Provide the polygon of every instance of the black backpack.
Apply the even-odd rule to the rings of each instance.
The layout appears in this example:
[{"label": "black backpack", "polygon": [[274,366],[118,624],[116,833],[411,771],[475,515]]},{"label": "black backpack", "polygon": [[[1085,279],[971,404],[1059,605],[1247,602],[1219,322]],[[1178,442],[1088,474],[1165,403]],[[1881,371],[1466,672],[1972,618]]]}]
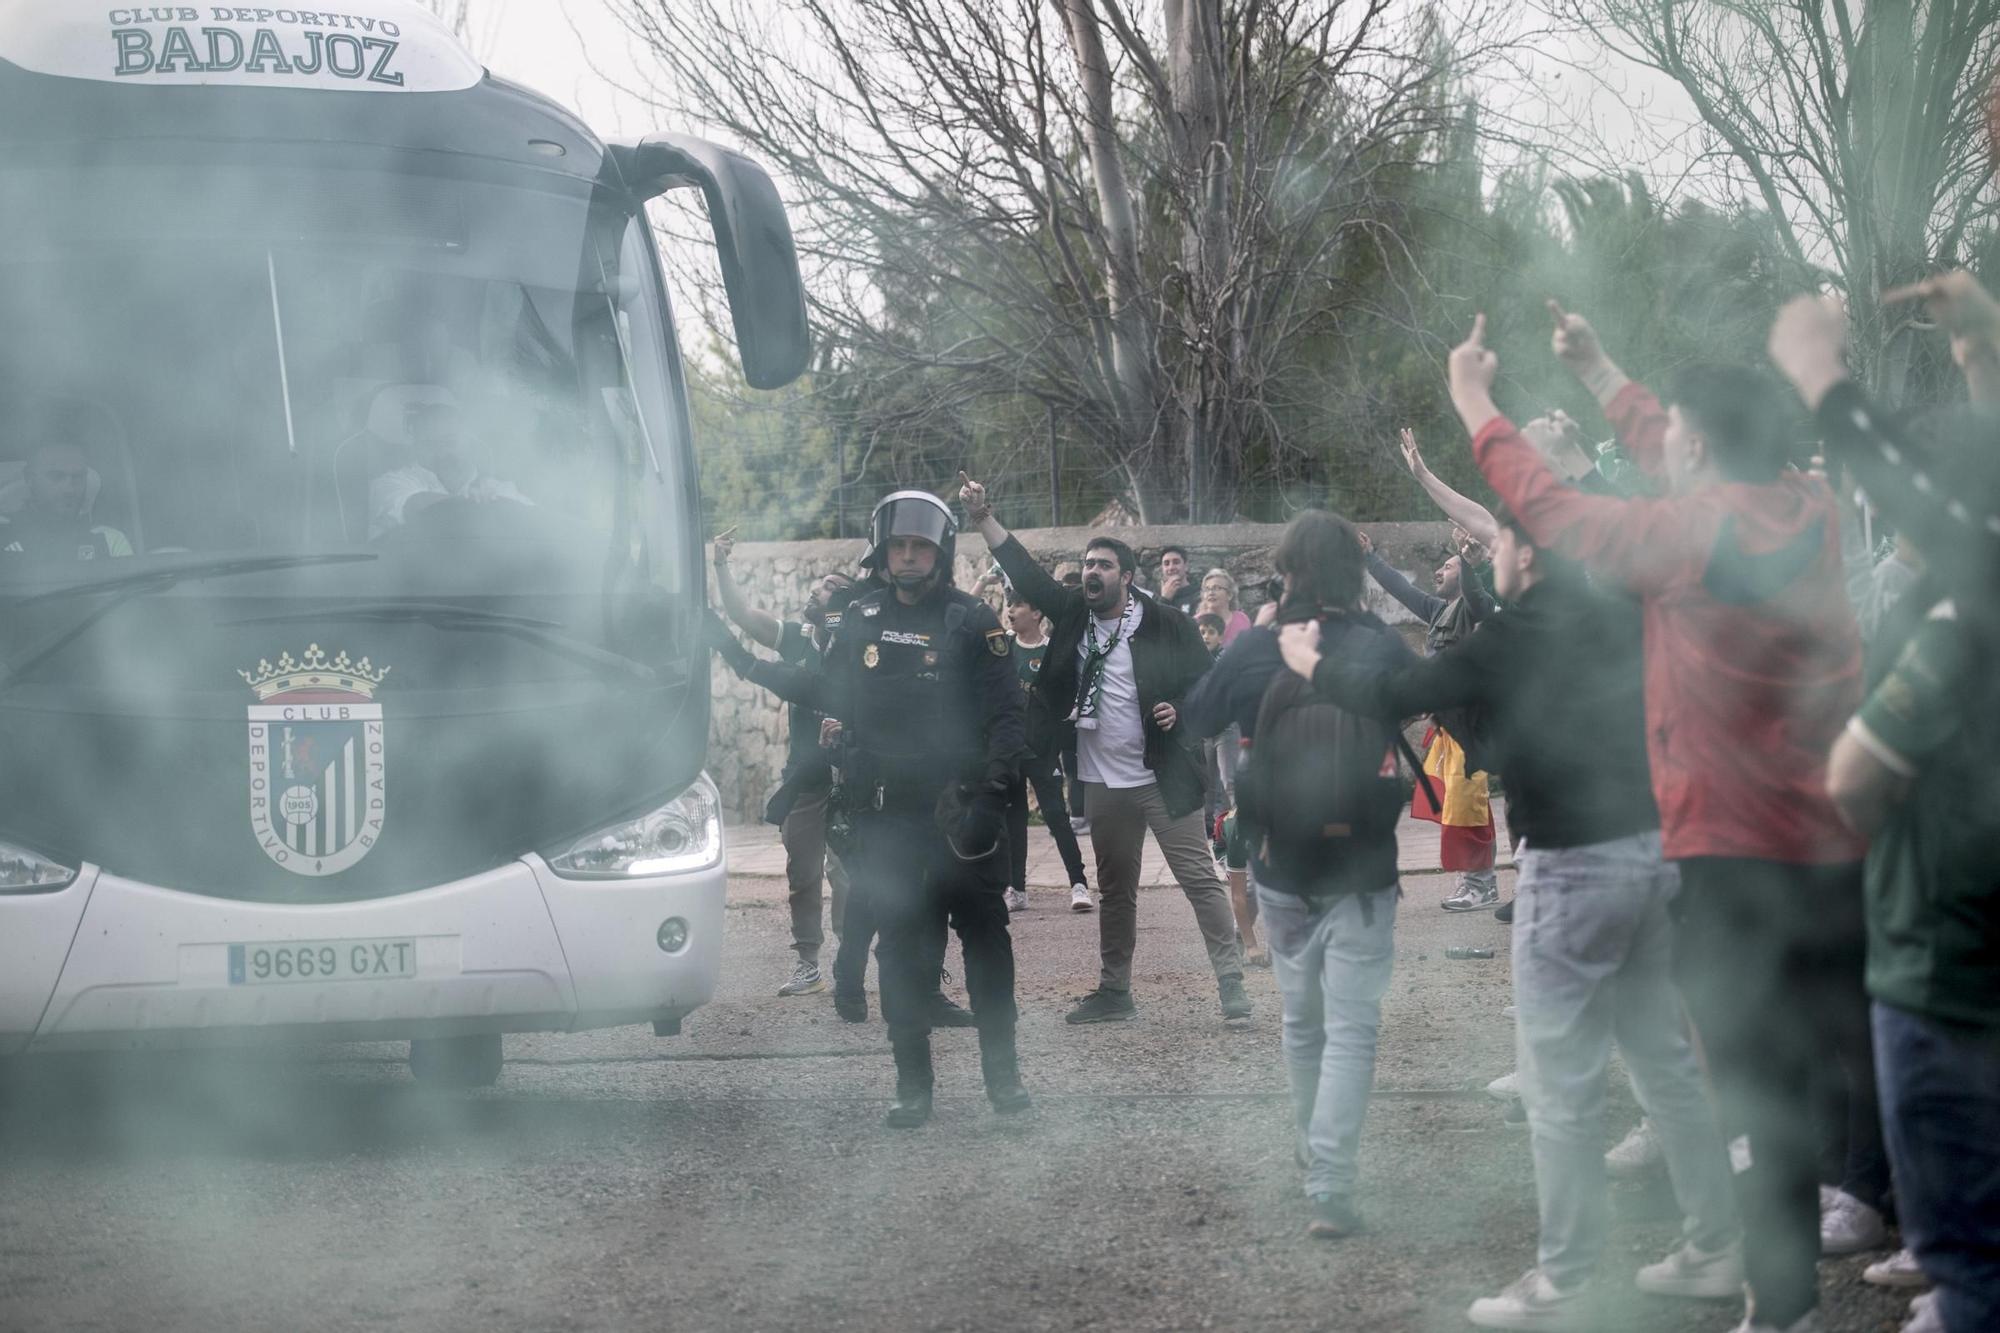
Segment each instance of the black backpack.
[{"label": "black backpack", "polygon": [[[1394,831],[1411,790],[1397,762],[1400,753],[1435,798],[1436,792],[1398,725],[1354,713],[1315,694],[1310,683],[1288,669],[1281,669],[1264,692],[1248,762],[1237,781],[1238,812],[1266,864],[1288,884],[1334,880],[1350,849]],[[1339,619],[1338,611],[1320,616],[1321,620]]]}]

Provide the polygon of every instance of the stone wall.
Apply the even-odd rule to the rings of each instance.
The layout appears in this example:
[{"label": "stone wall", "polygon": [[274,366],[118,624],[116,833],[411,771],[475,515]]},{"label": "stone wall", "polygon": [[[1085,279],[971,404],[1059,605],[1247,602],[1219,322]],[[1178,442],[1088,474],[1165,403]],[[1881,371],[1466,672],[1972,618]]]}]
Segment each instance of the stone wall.
[{"label": "stone wall", "polygon": [[[758,820],[783,771],[787,742],[788,709],[774,697],[741,681],[719,663],[711,674],[712,726],[708,766],[733,820]],[[1246,610],[1262,599],[1256,585],[1271,576],[1271,554],[1283,525],[1121,527],[1113,532],[1140,553],[1143,583],[1155,584],[1159,550],[1170,544],[1187,549],[1194,579],[1214,567],[1228,568],[1243,589]],[[865,545],[852,539],[778,543],[740,543],[731,560],[749,603],[784,618],[798,618],[812,583],[831,569],[854,571]],[[1448,555],[1448,523],[1383,523],[1362,525],[1380,553],[1421,587],[1429,588],[1431,571]],[[1014,535],[1047,567],[1078,559],[1094,529],[1068,527],[1019,531]],[[970,534],[960,537],[956,573],[960,587],[972,587],[993,562],[982,538]],[[1415,638],[1420,629],[1408,612],[1367,583],[1367,608]]]}]

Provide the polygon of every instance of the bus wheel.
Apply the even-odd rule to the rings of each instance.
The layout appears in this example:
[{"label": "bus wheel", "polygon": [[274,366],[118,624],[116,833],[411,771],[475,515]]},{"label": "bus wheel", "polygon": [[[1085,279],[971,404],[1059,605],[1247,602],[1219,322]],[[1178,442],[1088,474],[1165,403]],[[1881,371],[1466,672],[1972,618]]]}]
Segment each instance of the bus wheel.
[{"label": "bus wheel", "polygon": [[421,1086],[438,1090],[457,1090],[492,1086],[500,1075],[503,1063],[502,1038],[498,1033],[445,1038],[413,1039],[410,1043],[409,1062],[412,1074]]}]

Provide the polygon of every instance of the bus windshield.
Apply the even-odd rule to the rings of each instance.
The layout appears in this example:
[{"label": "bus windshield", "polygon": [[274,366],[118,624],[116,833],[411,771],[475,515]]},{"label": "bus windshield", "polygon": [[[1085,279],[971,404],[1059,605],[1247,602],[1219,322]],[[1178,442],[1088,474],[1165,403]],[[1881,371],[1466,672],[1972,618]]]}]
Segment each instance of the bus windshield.
[{"label": "bus windshield", "polygon": [[11,331],[0,350],[0,591],[41,591],[203,556],[371,553],[373,560],[276,563],[317,593],[435,601],[463,595],[596,594],[615,582],[685,593],[690,572],[678,567],[687,479],[671,328],[642,211],[590,182],[448,155],[288,145],[279,161],[216,164],[195,147],[148,146],[145,160],[0,166],[0,324]]}]

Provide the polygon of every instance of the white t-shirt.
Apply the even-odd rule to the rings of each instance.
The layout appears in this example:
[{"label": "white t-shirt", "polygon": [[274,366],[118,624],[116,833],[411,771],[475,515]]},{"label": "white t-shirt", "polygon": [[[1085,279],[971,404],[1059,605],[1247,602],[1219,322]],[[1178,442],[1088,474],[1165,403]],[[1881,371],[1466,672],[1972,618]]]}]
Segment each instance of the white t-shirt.
[{"label": "white t-shirt", "polygon": [[431,494],[483,501],[499,499],[526,505],[533,503],[510,482],[477,474],[455,492],[447,487],[434,471],[417,463],[379,475],[370,482],[370,540],[402,524],[409,501],[419,495]]},{"label": "white t-shirt", "polygon": [[[1102,689],[1096,713],[1097,727],[1077,731],[1077,755],[1080,778],[1114,788],[1127,789],[1152,785],[1156,779],[1145,763],[1145,742],[1129,636],[1123,635],[1105,660],[1102,672]],[[1098,643],[1120,630],[1120,619],[1095,621]],[[1088,635],[1079,649],[1079,662],[1088,661]]]}]

